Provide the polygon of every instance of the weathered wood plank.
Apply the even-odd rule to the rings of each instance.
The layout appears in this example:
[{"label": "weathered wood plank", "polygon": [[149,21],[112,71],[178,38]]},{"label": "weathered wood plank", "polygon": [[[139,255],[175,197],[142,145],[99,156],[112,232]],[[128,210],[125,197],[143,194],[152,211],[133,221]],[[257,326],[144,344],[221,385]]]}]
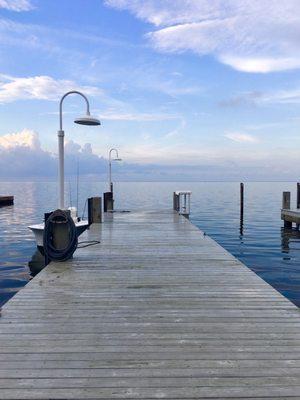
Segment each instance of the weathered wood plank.
[{"label": "weathered wood plank", "polygon": [[94,225],[82,240],[100,240],[102,244],[78,250],[73,259],[65,263],[52,263],[3,307],[0,323],[0,399],[151,399],[155,398],[178,399],[277,399],[300,398],[300,317],[298,308],[291,303],[183,217],[168,211],[164,212],[141,212],[109,215],[110,221],[100,225]]}]

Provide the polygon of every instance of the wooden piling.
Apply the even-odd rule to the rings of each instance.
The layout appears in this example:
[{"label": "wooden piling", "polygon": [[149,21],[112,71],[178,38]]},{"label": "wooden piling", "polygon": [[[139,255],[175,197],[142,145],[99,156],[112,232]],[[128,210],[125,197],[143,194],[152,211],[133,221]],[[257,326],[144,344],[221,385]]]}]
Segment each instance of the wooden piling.
[{"label": "wooden piling", "polygon": [[289,192],[283,192],[282,205],[282,209],[290,209],[290,203],[291,193]]},{"label": "wooden piling", "polygon": [[94,197],[88,199],[88,218],[89,224],[96,223],[101,223],[102,221],[102,208],[101,201],[102,201],[101,197]]},{"label": "wooden piling", "polygon": [[113,193],[111,192],[105,192],[104,195],[104,212],[108,212],[113,211],[114,207],[113,202]]},{"label": "wooden piling", "polygon": [[[290,210],[290,205],[291,193],[289,192],[283,192],[282,205],[282,209],[285,210]],[[292,228],[292,222],[289,220],[288,220],[286,216],[283,218],[284,222],[284,227],[287,228]]]},{"label": "wooden piling", "polygon": [[240,183],[240,219],[241,223],[242,223],[244,216],[244,183]]}]

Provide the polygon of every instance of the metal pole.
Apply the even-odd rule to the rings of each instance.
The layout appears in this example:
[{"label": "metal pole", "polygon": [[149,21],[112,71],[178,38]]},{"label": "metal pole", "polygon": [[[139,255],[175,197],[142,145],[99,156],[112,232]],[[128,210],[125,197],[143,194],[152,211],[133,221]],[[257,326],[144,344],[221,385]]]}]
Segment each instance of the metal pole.
[{"label": "metal pole", "polygon": [[113,189],[112,176],[112,162],[111,155],[114,150],[116,153],[116,158],[119,159],[118,150],[114,148],[111,148],[109,152],[109,189],[111,193],[113,193]]},{"label": "metal pole", "polygon": [[60,101],[59,108],[59,116],[60,128],[58,131],[58,148],[59,170],[59,203],[58,205],[60,209],[64,209],[64,134],[62,120],[62,107],[63,101],[68,95],[73,94],[77,94],[81,96],[85,99],[87,108],[87,115],[90,115],[89,103],[87,98],[85,95],[78,91],[70,91],[63,95],[63,96]]},{"label": "metal pole", "polygon": [[112,171],[111,173],[112,166],[111,159],[109,159],[109,189],[112,193]]}]

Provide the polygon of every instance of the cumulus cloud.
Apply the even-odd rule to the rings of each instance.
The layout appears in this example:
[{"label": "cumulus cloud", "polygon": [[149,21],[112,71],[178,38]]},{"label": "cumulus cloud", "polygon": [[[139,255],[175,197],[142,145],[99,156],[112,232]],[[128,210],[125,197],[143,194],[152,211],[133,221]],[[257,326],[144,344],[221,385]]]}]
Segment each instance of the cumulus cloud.
[{"label": "cumulus cloud", "polygon": [[0,0],[0,10],[1,8],[6,9],[12,11],[19,12],[32,10],[34,8],[30,1],[28,0]]},{"label": "cumulus cloud", "polygon": [[225,135],[223,136],[235,142],[244,143],[256,143],[259,141],[255,136],[245,133],[232,132],[230,133],[223,134]]},{"label": "cumulus cloud", "polygon": [[23,177],[26,176],[35,176],[39,174],[46,176],[52,175],[55,171],[55,161],[53,156],[48,152],[43,150],[41,147],[38,135],[36,132],[26,129],[25,129],[20,132],[8,134],[0,137],[0,176],[7,178],[15,176]]},{"label": "cumulus cloud", "polygon": [[[33,177],[38,176],[45,177],[56,176],[57,172],[57,155],[43,149],[40,142],[38,134],[30,129],[25,129],[19,132],[4,135],[0,137],[0,177],[8,178],[11,177]],[[65,146],[65,166],[66,174],[72,175],[76,174],[78,161],[80,164],[80,173],[87,174],[99,173],[107,168],[107,162],[101,157],[93,153],[92,145],[87,143],[82,146],[72,141],[68,141]]]},{"label": "cumulus cloud", "polygon": [[1,136],[0,137],[0,148],[7,150],[18,147],[24,147],[29,148],[33,150],[40,150],[40,142],[37,133],[33,131],[28,129],[25,129],[21,131],[21,132],[9,134]]},{"label": "cumulus cloud", "polygon": [[151,0],[146,0],[142,2],[138,0],[106,0],[107,5],[121,10],[125,9],[133,13],[136,17],[154,25],[156,29],[148,33],[148,37],[157,50],[169,52],[181,52],[189,50],[201,55],[210,54],[215,57],[221,62],[228,65],[237,70],[252,73],[263,73],[300,68],[300,50],[298,45],[300,32],[300,2],[296,0],[288,0],[284,1],[272,0],[265,1],[257,0],[229,0],[225,2],[220,0],[167,0],[163,1]]},{"label": "cumulus cloud", "polygon": [[103,92],[95,86],[78,86],[75,81],[65,80],[56,80],[49,76],[18,77],[0,74],[0,103],[6,103],[18,100],[36,99],[43,100],[58,100],[61,95],[70,90],[74,90],[74,89],[82,91],[88,95],[95,95],[100,94]]}]

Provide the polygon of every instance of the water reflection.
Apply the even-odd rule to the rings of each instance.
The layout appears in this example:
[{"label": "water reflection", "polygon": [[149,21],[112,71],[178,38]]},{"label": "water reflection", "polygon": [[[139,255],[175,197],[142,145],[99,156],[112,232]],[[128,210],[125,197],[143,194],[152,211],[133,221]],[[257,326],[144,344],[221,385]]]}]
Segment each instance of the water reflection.
[{"label": "water reflection", "polygon": [[[281,231],[281,240],[282,252],[285,253],[289,253],[291,249],[291,245],[296,244],[300,242],[300,232],[298,229],[282,228]],[[288,260],[291,258],[283,258]]]}]

